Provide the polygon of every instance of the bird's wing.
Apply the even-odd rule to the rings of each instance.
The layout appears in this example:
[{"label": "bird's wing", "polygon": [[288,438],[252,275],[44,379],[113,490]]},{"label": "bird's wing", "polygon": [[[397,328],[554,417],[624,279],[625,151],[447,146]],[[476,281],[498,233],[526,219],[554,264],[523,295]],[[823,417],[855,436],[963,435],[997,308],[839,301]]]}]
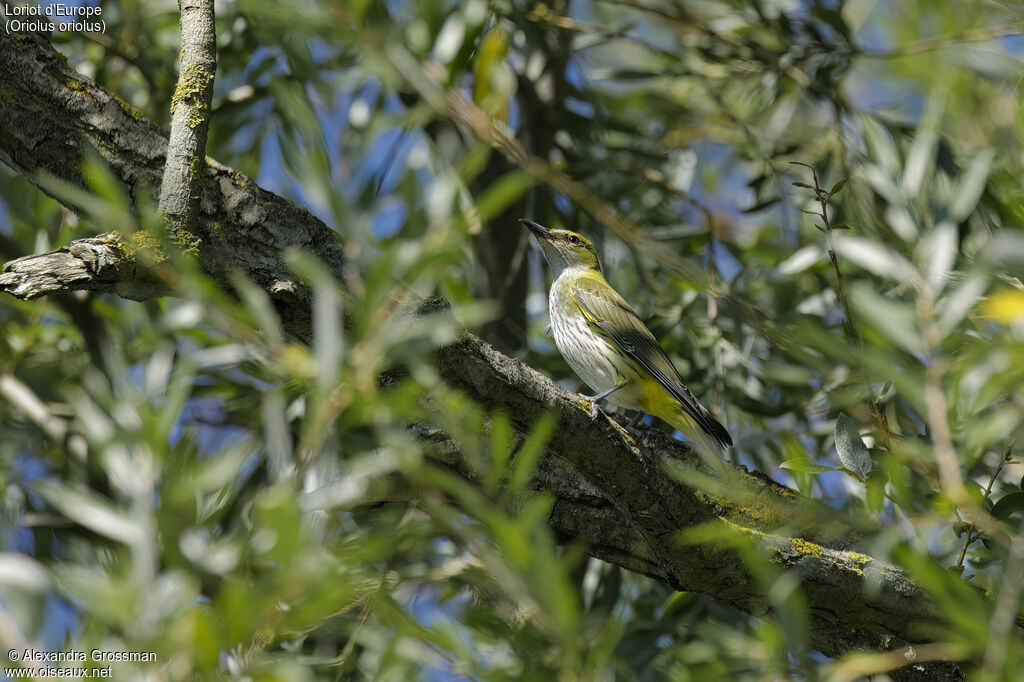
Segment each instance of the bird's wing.
[{"label": "bird's wing", "polygon": [[685,385],[677,370],[648,328],[623,298],[608,285],[593,283],[582,281],[573,286],[572,291],[577,303],[590,323],[596,327],[619,346],[626,354],[643,367],[680,403],[684,411],[706,432],[725,446],[732,446],[732,440],[728,432],[698,401]]}]

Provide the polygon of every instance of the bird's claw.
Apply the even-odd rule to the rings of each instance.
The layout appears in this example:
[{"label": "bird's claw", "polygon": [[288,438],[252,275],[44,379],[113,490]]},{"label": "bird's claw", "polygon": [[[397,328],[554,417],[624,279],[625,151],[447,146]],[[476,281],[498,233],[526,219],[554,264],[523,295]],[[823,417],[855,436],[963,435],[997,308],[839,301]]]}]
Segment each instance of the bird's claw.
[{"label": "bird's claw", "polygon": [[591,401],[590,413],[590,417],[592,421],[596,420],[598,416],[600,410],[599,401]]}]

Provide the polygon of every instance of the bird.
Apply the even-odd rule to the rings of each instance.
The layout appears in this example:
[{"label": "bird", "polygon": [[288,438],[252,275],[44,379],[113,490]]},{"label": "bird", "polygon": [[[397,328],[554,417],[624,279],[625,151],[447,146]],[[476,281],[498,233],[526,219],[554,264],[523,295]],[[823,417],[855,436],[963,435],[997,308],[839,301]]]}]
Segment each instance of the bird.
[{"label": "bird", "polygon": [[572,369],[596,394],[584,397],[592,402],[591,416],[595,418],[601,401],[620,407],[653,414],[696,441],[704,441],[704,434],[723,449],[733,445],[729,432],[693,395],[655,337],[630,305],[607,281],[601,269],[595,248],[587,238],[569,230],[548,228],[526,218],[520,220],[536,238],[552,273],[549,301],[551,328],[557,349]]}]

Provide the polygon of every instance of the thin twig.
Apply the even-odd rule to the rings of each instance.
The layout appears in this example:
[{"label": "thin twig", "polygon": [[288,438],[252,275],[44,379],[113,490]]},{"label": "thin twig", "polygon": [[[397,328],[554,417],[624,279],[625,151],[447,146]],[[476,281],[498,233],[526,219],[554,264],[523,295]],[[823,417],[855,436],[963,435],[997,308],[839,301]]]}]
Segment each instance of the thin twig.
[{"label": "thin twig", "polygon": [[949,405],[942,384],[947,364],[945,358],[933,356],[940,348],[942,338],[934,319],[934,300],[928,287],[919,287],[916,299],[917,316],[929,358],[925,368],[925,382],[923,394],[925,405],[925,419],[932,436],[941,489],[956,505],[967,506],[969,502],[960,471],[960,464],[953,441],[949,420]]},{"label": "thin twig", "polygon": [[887,449],[891,449],[889,430],[879,407],[880,396],[876,396],[865,358],[863,342],[856,330],[851,308],[843,284],[843,276],[839,265],[834,243],[834,226],[828,215],[828,201],[834,193],[840,191],[842,186],[826,192],[821,186],[814,166],[800,162],[791,162],[811,169],[814,184],[812,188],[800,182],[796,185],[813,189],[821,210],[817,215],[822,218],[823,226],[818,226],[826,236],[829,258],[835,274],[837,294],[844,317],[843,330],[849,341],[857,347],[864,381],[868,394],[873,416],[878,430]]},{"label": "thin twig", "polygon": [[1024,24],[1018,22],[994,27],[981,27],[969,30],[959,36],[949,36],[928,38],[885,52],[860,52],[860,56],[878,59],[893,59],[915,54],[938,50],[956,45],[974,42],[983,42],[1003,37],[1021,34]]},{"label": "thin twig", "polygon": [[[955,567],[962,573],[964,568],[963,564],[969,546],[981,536],[980,532],[975,536],[975,525],[973,522],[969,524],[961,550]],[[1012,441],[1007,447],[996,469],[991,476],[983,494],[983,501],[988,499],[995,481],[998,477],[1006,463],[1010,461],[1012,449],[1014,444]],[[957,510],[957,519],[961,518]]]}]

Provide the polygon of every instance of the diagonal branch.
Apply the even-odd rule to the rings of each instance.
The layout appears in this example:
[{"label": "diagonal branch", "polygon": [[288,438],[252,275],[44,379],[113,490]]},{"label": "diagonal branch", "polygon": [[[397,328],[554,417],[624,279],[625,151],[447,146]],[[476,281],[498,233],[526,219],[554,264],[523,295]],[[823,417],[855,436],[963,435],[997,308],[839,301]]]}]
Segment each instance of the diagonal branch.
[{"label": "diagonal branch", "polygon": [[[708,538],[737,537],[756,547],[776,566],[800,577],[812,618],[811,645],[833,657],[858,648],[889,649],[928,639],[923,629],[937,624],[937,614],[926,594],[897,569],[845,548],[847,542],[828,520],[843,522],[835,513],[759,475],[720,466],[711,476],[707,466],[679,442],[651,429],[630,434],[608,418],[591,421],[587,404],[525,365],[502,354],[465,331],[455,343],[437,352],[441,376],[490,410],[503,410],[525,431],[544,413],[553,413],[559,423],[534,483],[557,499],[550,522],[561,539],[579,541],[591,555],[651,576],[677,589],[699,591],[756,616],[768,612],[772,602],[764,586],[741,559],[734,544]],[[0,160],[52,193],[50,177],[83,188],[82,158],[94,153],[107,163],[134,202],[152,201],[153,189],[161,185],[167,142],[152,123],[70,68],[42,37],[0,34],[0,71],[8,75],[0,83],[0,117],[8,124],[0,142]],[[310,250],[340,276],[343,264],[342,251],[330,229],[306,211],[264,190],[239,173],[210,160],[205,171],[194,245],[202,269],[229,291],[231,272],[240,271],[268,292],[290,333],[308,338],[310,329],[310,294],[282,260],[289,246]],[[128,266],[128,257],[107,236],[78,241],[61,250],[9,263],[0,282],[2,289],[22,298],[86,288],[124,294],[126,281],[147,278]],[[957,668],[928,667],[924,679],[957,679]],[[435,301],[423,311],[444,313],[444,302]]]},{"label": "diagonal branch", "polygon": [[[703,592],[753,615],[767,614],[771,607],[770,596],[729,543],[693,541],[682,531],[711,529],[719,536],[733,533],[751,542],[776,566],[794,572],[801,579],[812,617],[811,645],[833,657],[855,648],[886,649],[922,639],[922,627],[936,623],[936,613],[928,596],[898,570],[857,552],[829,547],[828,519],[835,514],[762,477],[740,471],[725,471],[729,494],[708,475],[699,458],[684,445],[659,431],[644,429],[636,439],[609,420],[591,421],[586,403],[517,360],[505,356],[472,334],[463,333],[457,343],[439,351],[439,368],[444,378],[490,409],[504,412],[525,432],[545,413],[554,413],[559,423],[547,447],[554,455],[576,471],[602,498],[568,496],[566,487],[546,478],[545,487],[559,499],[552,521],[556,531],[579,533],[592,543],[586,551],[602,558],[645,573],[676,589]],[[589,508],[590,513],[574,519],[557,509],[564,499],[574,514]],[[609,533],[607,519],[616,519],[617,533]],[[672,462],[675,475],[667,473],[665,463]],[[597,520],[597,525],[589,530],[582,526]],[[699,488],[685,481],[699,481]]]}]

